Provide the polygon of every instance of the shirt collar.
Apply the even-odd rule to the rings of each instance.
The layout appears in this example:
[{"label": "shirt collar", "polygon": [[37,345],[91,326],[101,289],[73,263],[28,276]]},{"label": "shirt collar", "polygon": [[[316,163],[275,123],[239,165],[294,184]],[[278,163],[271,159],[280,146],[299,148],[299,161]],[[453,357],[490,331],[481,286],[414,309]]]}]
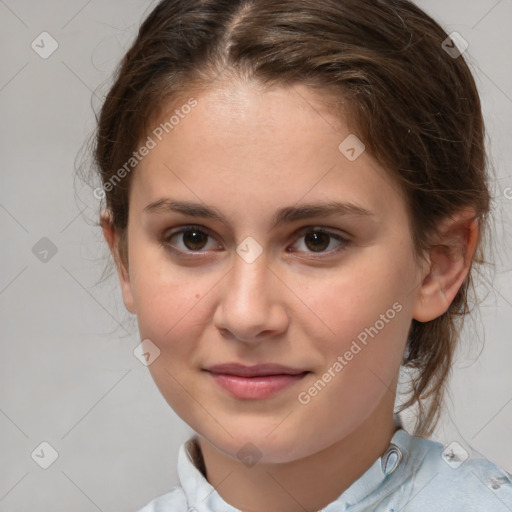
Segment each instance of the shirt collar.
[{"label": "shirt collar", "polygon": [[[372,504],[387,496],[405,480],[407,475],[406,467],[409,466],[413,438],[400,426],[393,436],[389,447],[383,456],[379,457],[369,469],[335,500],[319,512],[336,512],[344,510],[365,510]],[[398,464],[394,464],[394,453],[400,459]],[[388,460],[388,465],[385,464],[387,455],[391,455]]]},{"label": "shirt collar", "polygon": [[[379,457],[369,469],[334,501],[319,512],[336,512],[349,509],[354,510],[361,510],[393,492],[406,478],[407,473],[406,468],[411,461],[413,438],[398,424],[389,447],[383,456]],[[193,437],[181,445],[178,456],[178,476],[189,508],[198,512],[241,512],[227,503],[223,499],[194,464],[188,452],[190,445],[197,438]]]}]

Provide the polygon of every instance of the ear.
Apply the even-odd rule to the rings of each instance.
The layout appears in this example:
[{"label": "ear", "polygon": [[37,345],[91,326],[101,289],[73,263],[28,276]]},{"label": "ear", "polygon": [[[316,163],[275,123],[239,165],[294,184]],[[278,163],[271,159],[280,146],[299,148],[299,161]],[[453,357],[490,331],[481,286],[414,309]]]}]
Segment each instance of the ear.
[{"label": "ear", "polygon": [[441,222],[433,245],[428,256],[430,267],[424,276],[422,283],[413,308],[413,318],[421,322],[425,322],[435,319],[447,311],[470,270],[473,256],[476,248],[479,236],[478,220],[473,209],[467,209],[459,212],[452,217]]},{"label": "ear", "polygon": [[136,313],[131,287],[129,272],[122,261],[119,251],[119,240],[112,221],[111,211],[107,210],[101,214],[101,225],[104,237],[108,245],[116,266],[124,303],[127,310],[132,313]]}]

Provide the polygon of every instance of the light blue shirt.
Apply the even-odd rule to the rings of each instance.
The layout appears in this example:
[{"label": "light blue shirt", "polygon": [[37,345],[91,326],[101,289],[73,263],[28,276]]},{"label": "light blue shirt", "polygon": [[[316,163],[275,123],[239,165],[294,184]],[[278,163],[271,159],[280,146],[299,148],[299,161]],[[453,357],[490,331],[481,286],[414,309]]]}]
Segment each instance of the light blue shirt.
[{"label": "light blue shirt", "polygon": [[[461,446],[453,443],[445,448],[441,443],[412,436],[400,427],[393,435],[389,449],[357,480],[336,499],[318,512],[375,512],[512,512],[512,475],[485,459],[466,459],[467,454]],[[180,447],[178,459],[178,474],[181,486],[173,488],[170,492],[153,500],[138,512],[241,512],[224,501],[193,463],[187,452],[185,442]]]}]

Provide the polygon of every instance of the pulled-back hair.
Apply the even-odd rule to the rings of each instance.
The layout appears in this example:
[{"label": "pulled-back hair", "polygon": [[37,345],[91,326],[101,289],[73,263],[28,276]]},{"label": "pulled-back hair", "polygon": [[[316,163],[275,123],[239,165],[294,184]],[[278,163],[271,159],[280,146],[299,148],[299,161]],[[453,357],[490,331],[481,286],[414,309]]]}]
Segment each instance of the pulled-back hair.
[{"label": "pulled-back hair", "polygon": [[[479,219],[480,238],[486,227],[490,201],[487,180],[483,117],[476,85],[465,59],[439,24],[411,2],[403,0],[192,0],[162,0],[142,24],[135,41],[123,59],[99,115],[95,152],[95,160],[103,185],[108,183],[138,147],[161,110],[190,96],[192,90],[205,90],[216,82],[235,80],[255,80],[265,87],[292,86],[299,83],[310,86],[333,105],[333,111],[347,116],[352,130],[387,171],[405,197],[415,250],[419,258],[429,248],[439,222],[466,207],[473,207]],[[472,284],[470,272],[446,313],[430,322],[412,321],[403,366],[411,369],[413,374],[407,399],[400,410],[416,405],[418,412],[415,435],[430,435],[438,421],[454,352],[464,317],[468,312],[468,291]],[[105,205],[116,233],[121,262],[128,267],[127,247],[128,195],[133,170],[114,187],[105,188]],[[483,262],[480,243],[472,263]]]}]

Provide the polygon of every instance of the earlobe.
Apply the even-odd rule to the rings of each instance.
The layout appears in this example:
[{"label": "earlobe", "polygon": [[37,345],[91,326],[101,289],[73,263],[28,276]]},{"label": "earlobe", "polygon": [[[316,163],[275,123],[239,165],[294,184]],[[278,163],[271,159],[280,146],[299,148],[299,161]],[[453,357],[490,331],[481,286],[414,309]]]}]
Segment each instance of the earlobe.
[{"label": "earlobe", "polygon": [[439,226],[436,241],[429,253],[430,268],[424,277],[413,309],[413,318],[421,322],[427,322],[439,317],[447,311],[468,274],[470,270],[473,257],[478,242],[479,234],[478,222],[474,210],[463,210],[452,217],[443,221]]},{"label": "earlobe", "polygon": [[134,314],[136,314],[131,287],[130,276],[128,270],[123,263],[119,253],[118,241],[111,217],[110,211],[106,211],[101,214],[101,225],[104,237],[108,245],[116,266],[117,273],[119,280],[124,303],[127,310]]}]

